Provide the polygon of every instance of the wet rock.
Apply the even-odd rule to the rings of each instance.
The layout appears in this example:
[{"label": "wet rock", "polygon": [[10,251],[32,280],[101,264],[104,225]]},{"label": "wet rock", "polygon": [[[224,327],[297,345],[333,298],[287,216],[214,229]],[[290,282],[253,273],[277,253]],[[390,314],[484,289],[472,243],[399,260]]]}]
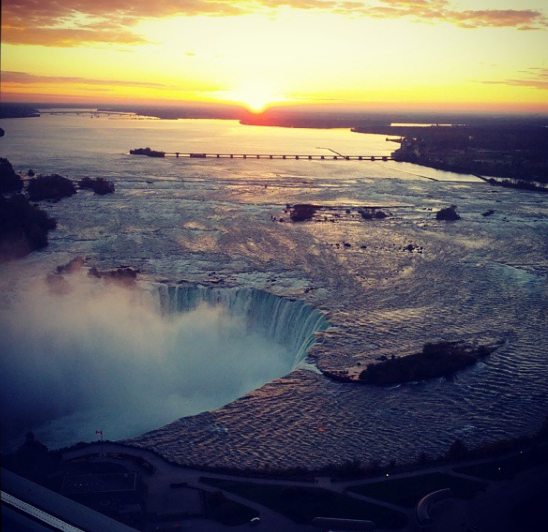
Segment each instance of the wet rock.
[{"label": "wet rock", "polygon": [[34,177],[35,175],[35,173],[33,169],[29,169],[27,172],[27,176],[30,177]]},{"label": "wet rock", "polygon": [[436,219],[438,220],[453,221],[458,220],[462,217],[456,212],[456,205],[451,205],[450,207],[444,208],[436,213]]},{"label": "wet rock", "polygon": [[482,213],[482,216],[485,217],[491,216],[491,215],[495,213],[495,210],[491,209],[488,210]]},{"label": "wet rock", "polygon": [[130,267],[122,266],[113,270],[100,271],[95,267],[90,268],[88,275],[94,277],[118,283],[127,286],[131,286],[135,284],[137,278],[138,270],[132,268]]},{"label": "wet rock", "polygon": [[350,243],[346,242],[343,242],[343,246],[346,248],[350,248],[352,247]]},{"label": "wet rock", "polygon": [[291,221],[296,222],[300,222],[309,220],[313,217],[315,213],[319,208],[318,206],[310,204],[296,204],[290,208],[290,217]]},{"label": "wet rock", "polygon": [[19,193],[9,198],[0,197],[0,261],[24,256],[34,250],[48,246],[48,231],[56,229],[56,221],[45,212],[29,203],[27,199]]},{"label": "wet rock", "polygon": [[79,256],[72,259],[66,264],[57,266],[56,271],[59,274],[71,274],[75,273],[79,271],[83,268],[85,262],[82,257]]},{"label": "wet rock", "polygon": [[50,174],[52,175],[41,176],[31,179],[26,187],[30,201],[52,200],[57,201],[65,197],[68,197],[76,194],[76,188],[71,180],[57,174]]},{"label": "wet rock", "polygon": [[50,292],[59,295],[65,295],[71,292],[71,287],[69,283],[63,276],[57,273],[47,275],[46,280]]},{"label": "wet rock", "polygon": [[79,189],[84,189],[93,190],[96,194],[100,195],[104,195],[115,192],[115,187],[112,182],[100,177],[94,179],[87,177],[83,177],[78,183]]},{"label": "wet rock", "polygon": [[383,219],[389,216],[383,211],[374,207],[366,207],[364,208],[358,209],[358,211],[364,220]]},{"label": "wet rock", "polygon": [[0,193],[20,192],[23,187],[23,183],[19,175],[17,175],[8,159],[4,158],[0,158]]}]

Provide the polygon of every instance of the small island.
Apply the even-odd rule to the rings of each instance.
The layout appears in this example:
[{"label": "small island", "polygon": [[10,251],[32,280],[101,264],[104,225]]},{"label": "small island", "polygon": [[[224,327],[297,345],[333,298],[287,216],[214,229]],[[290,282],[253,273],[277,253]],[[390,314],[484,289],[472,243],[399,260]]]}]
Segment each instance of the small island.
[{"label": "small island", "polygon": [[95,194],[100,195],[104,195],[112,193],[115,191],[115,187],[112,182],[100,177],[93,179],[88,177],[84,177],[78,181],[78,185],[81,190],[92,190]]},{"label": "small island", "polygon": [[27,191],[30,201],[40,201],[45,200],[58,201],[63,198],[73,196],[77,191],[75,185],[71,180],[58,174],[51,174],[30,179],[27,185]]},{"label": "small island", "polygon": [[458,341],[444,341],[435,343],[425,343],[422,352],[402,357],[383,358],[380,362],[370,364],[363,370],[355,374],[345,371],[337,371],[321,370],[326,376],[338,381],[347,382],[356,382],[382,386],[400,384],[408,382],[413,382],[442,377],[449,377],[458,371],[475,364],[480,360],[490,354],[499,347],[500,343],[488,345],[473,345]]}]

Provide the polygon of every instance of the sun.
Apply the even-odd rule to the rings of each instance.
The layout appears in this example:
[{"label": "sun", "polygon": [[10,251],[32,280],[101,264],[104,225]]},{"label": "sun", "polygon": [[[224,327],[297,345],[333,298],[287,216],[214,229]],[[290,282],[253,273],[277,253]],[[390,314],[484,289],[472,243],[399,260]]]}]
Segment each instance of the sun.
[{"label": "sun", "polygon": [[264,95],[258,94],[250,94],[243,97],[243,102],[250,111],[254,113],[259,113],[263,111],[270,105],[274,102],[273,98]]},{"label": "sun", "polygon": [[273,104],[288,101],[276,88],[265,83],[257,81],[258,82],[247,83],[233,90],[224,93],[224,99],[243,105],[251,112],[256,113],[262,112]]}]

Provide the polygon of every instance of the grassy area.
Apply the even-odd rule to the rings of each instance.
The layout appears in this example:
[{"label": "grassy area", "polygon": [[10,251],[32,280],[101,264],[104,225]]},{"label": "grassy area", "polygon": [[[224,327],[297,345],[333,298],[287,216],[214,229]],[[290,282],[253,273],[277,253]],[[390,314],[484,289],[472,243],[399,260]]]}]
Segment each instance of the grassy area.
[{"label": "grassy area", "polygon": [[227,526],[234,526],[246,524],[253,518],[257,516],[257,512],[252,509],[228,499],[220,491],[213,493],[206,493],[204,498],[205,506],[205,514],[208,518],[221,523]]},{"label": "grassy area", "polygon": [[548,462],[548,447],[543,446],[536,449],[529,450],[508,458],[493,460],[485,463],[457,468],[454,469],[457,472],[486,479],[495,481],[512,479],[517,474],[523,471]]},{"label": "grassy area", "polygon": [[202,478],[204,482],[239,495],[254,501],[282,514],[297,523],[310,523],[314,517],[332,517],[371,520],[380,528],[398,529],[406,525],[407,519],[404,514],[320,488],[299,487],[259,484],[209,478]]},{"label": "grassy area", "polygon": [[530,532],[540,532],[548,530],[548,493],[542,490],[532,497],[521,501],[516,504],[513,509],[510,516],[510,521],[514,527],[513,530],[526,530]]},{"label": "grassy area", "polygon": [[446,488],[450,488],[457,497],[466,498],[472,498],[476,493],[484,488],[485,484],[481,482],[456,477],[442,473],[432,473],[428,474],[397,479],[388,479],[378,482],[360,485],[348,489],[359,494],[375,498],[399,505],[409,507],[415,506],[422,497],[433,491]]}]

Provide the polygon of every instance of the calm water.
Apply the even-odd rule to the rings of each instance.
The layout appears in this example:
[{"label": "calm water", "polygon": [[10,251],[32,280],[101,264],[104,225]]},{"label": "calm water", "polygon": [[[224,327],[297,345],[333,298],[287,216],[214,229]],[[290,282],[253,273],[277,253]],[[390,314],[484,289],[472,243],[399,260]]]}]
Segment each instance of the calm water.
[{"label": "calm water", "polygon": [[[182,281],[207,285],[256,288],[302,300],[324,310],[335,327],[315,346],[319,368],[344,368],[372,362],[381,354],[406,354],[418,351],[424,342],[439,339],[505,339],[505,345],[482,363],[452,379],[381,389],[333,383],[313,372],[301,372],[259,390],[257,394],[208,415],[189,419],[141,442],[180,462],[249,466],[320,466],[335,460],[413,459],[422,451],[440,455],[457,436],[472,445],[536,431],[548,411],[548,382],[546,308],[548,205],[543,195],[492,187],[475,178],[395,162],[152,159],[127,155],[129,148],[148,146],[166,151],[307,153],[388,154],[398,146],[381,136],[355,134],[348,131],[246,127],[230,121],[166,121],[131,118],[95,118],[48,114],[38,119],[2,120],[7,135],[0,139],[0,156],[8,157],[18,171],[57,172],[71,178],[105,176],[115,181],[116,194],[101,197],[85,192],[43,207],[59,220],[48,247],[21,260],[0,265],[0,297],[3,305],[13,305],[39,279],[78,254],[100,269],[129,265],[139,269],[143,284],[158,282],[176,285]],[[312,223],[287,224],[286,203],[309,202],[331,207]],[[383,222],[363,222],[353,206],[379,205],[391,215]],[[450,204],[457,204],[463,219],[451,225],[435,221],[435,210]],[[410,243],[421,251],[406,251]],[[493,216],[481,215],[492,208]]]},{"label": "calm water", "polygon": [[8,158],[17,167],[30,167],[41,172],[69,173],[74,177],[98,173],[115,176],[142,175],[144,170],[154,175],[177,178],[189,171],[197,172],[202,171],[222,175],[227,171],[236,177],[239,171],[283,172],[304,171],[307,175],[312,167],[319,176],[351,171],[374,177],[417,177],[421,175],[442,180],[470,181],[478,178],[439,171],[404,163],[385,162],[372,165],[368,162],[330,161],[315,164],[307,161],[261,162],[254,166],[252,161],[231,161],[231,167],[216,161],[160,160],[128,156],[129,149],[148,146],[162,151],[173,152],[273,153],[284,154],[298,153],[333,155],[331,149],[346,155],[388,155],[399,146],[395,143],[386,141],[386,136],[353,133],[347,129],[316,130],[318,129],[246,126],[234,121],[208,120],[161,120],[133,117],[78,116],[70,114],[52,115],[45,114],[39,118],[2,120],[1,127],[7,132],[0,142],[0,154]]}]

